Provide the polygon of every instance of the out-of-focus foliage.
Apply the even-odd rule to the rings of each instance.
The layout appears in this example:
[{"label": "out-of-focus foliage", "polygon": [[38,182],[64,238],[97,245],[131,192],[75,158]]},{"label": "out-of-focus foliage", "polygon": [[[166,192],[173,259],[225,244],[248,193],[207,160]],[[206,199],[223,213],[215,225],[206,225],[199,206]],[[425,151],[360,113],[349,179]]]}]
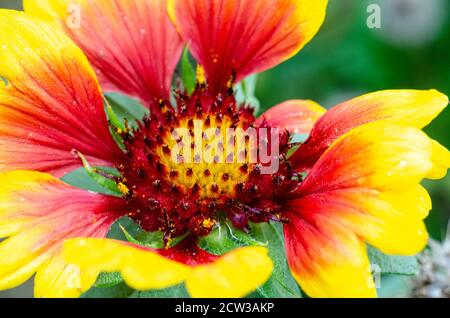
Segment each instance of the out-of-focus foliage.
[{"label": "out-of-focus foliage", "polygon": [[[331,0],[326,21],[318,35],[295,57],[279,66],[260,75],[256,87],[256,95],[260,102],[260,112],[287,99],[313,99],[328,108],[352,97],[377,90],[406,88],[413,89],[426,89],[435,88],[449,95],[450,91],[450,23],[450,1],[446,0]],[[431,191],[433,202],[433,210],[427,221],[428,228],[434,240],[442,240],[445,236],[445,232],[450,215],[450,176],[443,181],[426,183],[427,188]],[[399,276],[387,277],[382,279],[380,297],[406,296],[411,285],[409,278]],[[450,149],[450,108],[427,128],[427,133]],[[371,3],[381,7],[381,29],[370,29],[366,23],[370,13],[366,10]],[[31,296],[30,285],[5,293],[0,293],[0,297],[5,296]],[[0,0],[0,7],[17,9],[21,8],[21,0]],[[125,286],[121,289],[124,297],[133,292]],[[139,293],[136,297],[154,296]]]},{"label": "out-of-focus foliage", "polygon": [[446,239],[442,242],[430,241],[430,248],[422,254],[419,259],[421,266],[421,271],[413,280],[413,286],[412,293],[415,297],[436,298],[450,298],[450,226]]}]

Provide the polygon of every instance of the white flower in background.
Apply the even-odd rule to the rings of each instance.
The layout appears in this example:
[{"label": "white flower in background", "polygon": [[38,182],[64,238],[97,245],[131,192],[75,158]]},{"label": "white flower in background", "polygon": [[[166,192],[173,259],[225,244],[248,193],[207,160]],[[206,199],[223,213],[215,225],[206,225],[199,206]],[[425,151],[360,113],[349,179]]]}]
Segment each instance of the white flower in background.
[{"label": "white flower in background", "polygon": [[421,270],[418,276],[414,280],[413,294],[415,297],[438,298],[450,298],[450,225],[446,239],[442,243],[432,240],[430,241],[428,250],[423,253],[420,257]]}]

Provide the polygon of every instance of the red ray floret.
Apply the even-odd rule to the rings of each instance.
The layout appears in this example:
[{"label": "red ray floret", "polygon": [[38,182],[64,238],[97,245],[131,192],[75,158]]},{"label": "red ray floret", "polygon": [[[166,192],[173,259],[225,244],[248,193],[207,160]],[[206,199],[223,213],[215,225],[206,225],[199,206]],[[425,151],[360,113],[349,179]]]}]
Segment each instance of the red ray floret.
[{"label": "red ray floret", "polygon": [[156,112],[158,98],[169,98],[172,78],[183,48],[183,43],[169,19],[166,12],[166,0],[141,0],[137,1],[99,0],[86,0],[58,1],[54,0],[42,8],[39,1],[24,1],[25,12],[47,19],[56,19],[61,28],[70,36],[83,51],[96,71],[103,90],[108,91],[119,91],[137,98],[144,104]]},{"label": "red ray floret", "polygon": [[38,20],[33,19],[22,13],[3,10],[0,25],[0,62],[1,74],[8,82],[5,86],[2,81],[0,87],[0,172],[19,170],[34,170],[51,173],[59,177],[80,166],[78,158],[71,151],[76,149],[84,154],[94,165],[113,165],[123,154],[111,136],[108,128],[106,115],[104,111],[104,100],[99,86],[94,74],[81,50],[77,47],[61,32]]}]

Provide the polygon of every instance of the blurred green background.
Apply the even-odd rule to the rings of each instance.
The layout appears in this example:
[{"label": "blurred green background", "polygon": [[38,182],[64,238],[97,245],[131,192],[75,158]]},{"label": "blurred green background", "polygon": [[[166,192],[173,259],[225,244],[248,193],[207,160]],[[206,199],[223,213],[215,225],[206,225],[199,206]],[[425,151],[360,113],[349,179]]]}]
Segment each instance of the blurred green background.
[{"label": "blurred green background", "polygon": [[[257,87],[257,97],[261,100],[262,110],[288,99],[313,99],[328,108],[350,98],[369,92],[386,89],[427,89],[434,88],[450,95],[450,13],[450,1],[446,0],[330,0],[326,22],[318,35],[295,57],[281,65],[260,75]],[[442,181],[425,183],[431,192],[434,206],[427,223],[431,236],[437,240],[442,240],[445,236],[450,215],[450,176]],[[450,149],[450,107],[426,129],[430,135]],[[378,4],[381,9],[381,29],[370,29],[367,25],[367,20],[370,15],[366,10],[370,4]],[[386,296],[404,296],[404,280],[400,279],[392,283],[391,292],[386,292]],[[30,285],[5,293],[0,293],[0,297],[31,296]],[[0,7],[21,9],[21,0],[0,0]]]}]

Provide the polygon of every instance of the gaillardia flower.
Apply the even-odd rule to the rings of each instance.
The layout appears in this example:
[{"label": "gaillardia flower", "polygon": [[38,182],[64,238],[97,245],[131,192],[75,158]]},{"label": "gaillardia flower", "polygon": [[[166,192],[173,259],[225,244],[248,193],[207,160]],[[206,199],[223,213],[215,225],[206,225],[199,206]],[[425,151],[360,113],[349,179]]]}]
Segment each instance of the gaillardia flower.
[{"label": "gaillardia flower", "polygon": [[[327,111],[312,101],[293,100],[274,107],[257,119],[250,107],[237,103],[233,86],[247,76],[273,67],[294,55],[317,33],[325,17],[327,1],[323,0],[168,0],[45,0],[24,2],[26,13],[0,10],[0,74],[7,82],[0,89],[0,237],[6,238],[0,245],[0,289],[14,288],[35,274],[35,296],[40,297],[77,297],[92,286],[101,272],[120,272],[127,285],[138,290],[160,289],[183,283],[193,297],[240,297],[249,294],[270,277],[273,267],[265,246],[242,247],[223,255],[214,255],[198,247],[198,239],[209,234],[224,216],[236,228],[247,231],[249,223],[283,222],[287,260],[293,275],[307,295],[318,297],[375,297],[365,243],[389,254],[412,255],[422,250],[428,241],[423,221],[431,208],[430,198],[420,183],[424,178],[442,178],[450,164],[450,152],[420,131],[448,105],[448,98],[437,91],[383,91],[356,98]],[[117,91],[138,98],[150,112],[134,127],[113,128],[112,120],[108,123],[102,91]],[[98,171],[116,185],[122,195],[115,196],[91,192],[68,185],[58,179],[86,163],[99,167],[115,167],[118,173],[113,175]],[[163,248],[159,249],[105,238],[112,224],[127,215],[146,232],[163,232]],[[197,82],[193,92],[185,91],[181,85],[171,94],[174,72],[185,44],[198,63]],[[265,136],[233,135],[214,144],[211,128],[216,137],[231,131],[266,131]],[[267,173],[270,163],[261,159],[262,153],[280,161],[277,169]],[[292,133],[309,134],[307,141],[299,145],[291,142]],[[279,147],[268,152],[264,149],[276,141]]]}]

